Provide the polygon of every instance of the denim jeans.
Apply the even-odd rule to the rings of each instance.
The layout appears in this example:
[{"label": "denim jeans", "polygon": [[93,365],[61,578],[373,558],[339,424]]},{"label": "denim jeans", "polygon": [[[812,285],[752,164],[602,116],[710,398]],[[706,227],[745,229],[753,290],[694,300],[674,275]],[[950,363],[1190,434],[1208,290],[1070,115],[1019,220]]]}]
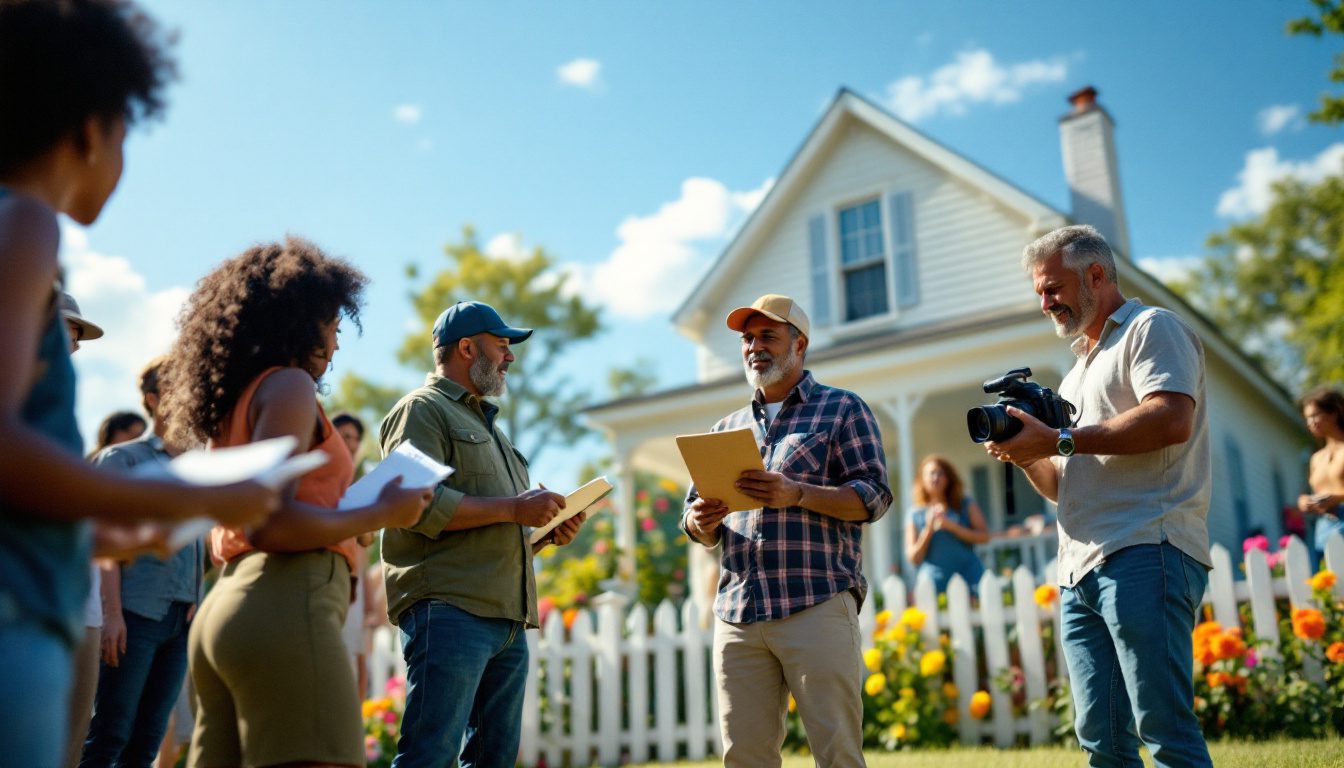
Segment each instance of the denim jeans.
[{"label": "denim jeans", "polygon": [[148,768],[152,765],[164,735],[169,717],[183,684],[187,665],[188,603],[174,602],[162,620],[153,620],[128,611],[123,612],[126,628],[126,650],[116,667],[101,663],[92,719],[79,768]]},{"label": "denim jeans", "polygon": [[[65,640],[37,621],[0,605],[0,670],[0,763],[28,768],[57,768],[61,765],[66,747],[73,673],[72,650]],[[7,601],[0,594],[0,604]]]},{"label": "denim jeans", "polygon": [[444,768],[457,765],[459,752],[463,768],[512,768],[517,763],[528,658],[528,649],[521,621],[478,617],[441,601],[423,600],[413,605],[399,617],[404,657],[408,668],[406,707],[393,768]]},{"label": "denim jeans", "polygon": [[1062,637],[1075,709],[1075,730],[1092,766],[1143,766],[1138,750],[1140,740],[1148,746],[1155,766],[1212,766],[1193,704],[1193,664],[1192,631],[1208,579],[1205,567],[1170,544],[1132,546],[1115,552],[1071,588],[1061,589]]}]

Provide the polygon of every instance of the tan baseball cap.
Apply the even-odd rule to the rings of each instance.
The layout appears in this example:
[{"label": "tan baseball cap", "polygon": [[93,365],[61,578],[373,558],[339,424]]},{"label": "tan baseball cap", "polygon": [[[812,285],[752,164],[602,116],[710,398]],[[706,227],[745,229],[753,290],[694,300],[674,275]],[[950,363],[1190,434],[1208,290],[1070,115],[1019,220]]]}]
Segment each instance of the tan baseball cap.
[{"label": "tan baseball cap", "polygon": [[810,322],[806,314],[796,301],[789,297],[777,294],[767,294],[760,297],[749,306],[737,308],[730,312],[726,319],[727,327],[735,331],[743,331],[750,317],[758,313],[778,322],[792,324],[803,336],[810,336]]}]

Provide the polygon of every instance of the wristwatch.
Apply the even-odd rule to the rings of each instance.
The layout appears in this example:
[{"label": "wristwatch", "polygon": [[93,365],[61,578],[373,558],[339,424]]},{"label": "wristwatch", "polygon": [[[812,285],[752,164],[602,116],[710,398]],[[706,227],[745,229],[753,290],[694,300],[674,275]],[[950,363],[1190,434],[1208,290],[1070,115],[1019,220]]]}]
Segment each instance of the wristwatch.
[{"label": "wristwatch", "polygon": [[1059,433],[1056,444],[1058,455],[1066,457],[1073,455],[1076,448],[1073,436],[1070,429],[1064,428],[1059,430]]}]

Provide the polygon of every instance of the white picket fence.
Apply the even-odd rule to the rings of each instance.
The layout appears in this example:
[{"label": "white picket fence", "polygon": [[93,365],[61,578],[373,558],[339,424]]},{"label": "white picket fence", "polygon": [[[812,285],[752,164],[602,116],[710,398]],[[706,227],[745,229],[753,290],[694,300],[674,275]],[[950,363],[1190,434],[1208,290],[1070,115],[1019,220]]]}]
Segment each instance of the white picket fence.
[{"label": "white picket fence", "polygon": [[[701,608],[689,600],[679,609],[666,600],[651,614],[642,604],[626,609],[618,597],[606,595],[594,611],[581,610],[567,633],[559,611],[552,612],[541,631],[526,633],[531,653],[524,709],[520,761],[525,766],[580,766],[699,759],[721,752],[710,657],[712,627],[700,626]],[[987,682],[1015,661],[1023,673],[1028,701],[1045,697],[1048,681],[1041,627],[1058,622],[1058,609],[1042,610],[1033,600],[1038,581],[1022,566],[1008,580],[989,572],[980,580],[978,605],[972,606],[967,585],[957,576],[949,584],[945,611],[939,609],[932,582],[920,578],[913,592],[914,603],[927,617],[920,634],[929,648],[946,632],[953,652],[952,677],[959,693],[959,736],[962,743],[1010,746],[1022,735],[1033,745],[1051,740],[1051,713],[1037,710],[1024,717],[1014,717],[1010,699]],[[1231,555],[1219,545],[1212,548],[1213,569],[1205,602],[1223,626],[1240,626],[1238,604],[1249,603],[1254,633],[1273,642],[1279,638],[1275,599],[1287,597],[1293,607],[1311,606],[1309,557],[1304,544],[1293,538],[1287,551],[1284,577],[1273,578],[1264,553],[1254,549],[1244,558],[1245,579],[1237,578]],[[372,682],[379,690],[389,675],[405,673],[394,634],[381,629],[371,666]],[[879,593],[883,607],[897,616],[907,607],[907,588],[898,576],[886,578]],[[990,715],[979,721],[969,716],[970,695],[984,687],[993,695]],[[874,600],[869,597],[859,615],[866,647],[871,647],[875,618]],[[1344,537],[1336,536],[1329,543],[1326,556],[1332,570],[1344,569]],[[1304,670],[1311,679],[1322,680],[1320,665],[1309,660]],[[982,655],[989,675],[983,680],[977,672]],[[1062,655],[1056,647],[1057,672],[1064,674]],[[1003,596],[1011,590],[1012,605],[1005,608]],[[1333,588],[1344,598],[1343,578]],[[1015,645],[1008,639],[1016,628]]]}]

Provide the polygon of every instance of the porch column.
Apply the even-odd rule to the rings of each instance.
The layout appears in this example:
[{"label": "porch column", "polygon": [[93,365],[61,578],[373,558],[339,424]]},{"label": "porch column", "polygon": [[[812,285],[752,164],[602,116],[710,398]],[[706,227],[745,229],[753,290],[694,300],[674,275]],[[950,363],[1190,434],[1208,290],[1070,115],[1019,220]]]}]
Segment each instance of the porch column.
[{"label": "porch column", "polygon": [[616,543],[619,553],[616,578],[622,585],[624,591],[631,596],[637,594],[635,549],[636,545],[636,524],[635,509],[636,497],[635,474],[630,454],[625,452],[620,458],[615,468],[617,477],[615,490],[616,498]]},{"label": "porch column", "polygon": [[[924,393],[902,393],[895,400],[881,403],[882,408],[897,426],[897,446],[896,477],[890,477],[893,495],[892,508],[874,527],[875,531],[875,560],[884,577],[892,565],[891,531],[903,532],[904,513],[913,503],[911,489],[917,470],[917,460],[913,430],[913,417],[925,400]],[[901,557],[900,569],[907,586],[913,586],[913,574],[910,570],[907,558]],[[892,465],[889,459],[889,474]]]}]

